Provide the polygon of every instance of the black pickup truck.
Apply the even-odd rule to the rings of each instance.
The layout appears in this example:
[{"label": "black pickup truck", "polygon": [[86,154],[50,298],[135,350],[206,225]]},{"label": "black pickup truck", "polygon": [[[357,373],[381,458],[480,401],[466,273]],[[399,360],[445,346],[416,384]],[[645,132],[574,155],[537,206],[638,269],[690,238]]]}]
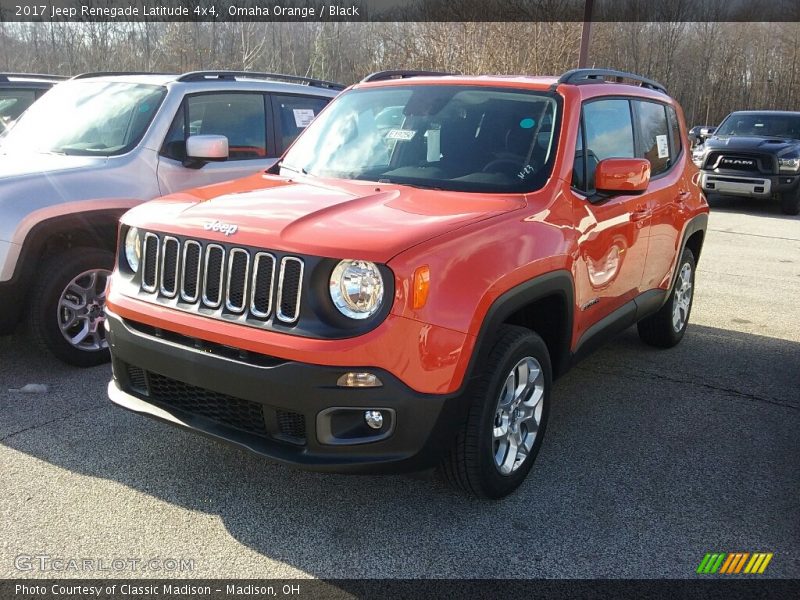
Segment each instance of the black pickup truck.
[{"label": "black pickup truck", "polygon": [[701,187],[708,194],[735,195],[763,199],[775,199],[780,201],[783,212],[790,215],[800,215],[800,112],[776,111],[740,111],[729,114],[705,143],[701,152],[695,152],[695,161],[701,169]]}]

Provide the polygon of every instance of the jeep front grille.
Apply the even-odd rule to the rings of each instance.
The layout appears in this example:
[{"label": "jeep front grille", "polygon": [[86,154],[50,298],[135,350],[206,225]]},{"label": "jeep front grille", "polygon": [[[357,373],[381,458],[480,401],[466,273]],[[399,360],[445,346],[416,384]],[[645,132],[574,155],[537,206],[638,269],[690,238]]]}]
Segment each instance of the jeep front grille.
[{"label": "jeep front grille", "polygon": [[144,239],[140,286],[141,293],[146,299],[163,303],[178,309],[198,313],[227,321],[245,319],[249,324],[262,325],[271,319],[286,325],[296,324],[300,314],[304,267],[303,259],[295,256],[283,256],[279,259],[271,252],[192,239],[181,240],[173,236],[147,232]]}]

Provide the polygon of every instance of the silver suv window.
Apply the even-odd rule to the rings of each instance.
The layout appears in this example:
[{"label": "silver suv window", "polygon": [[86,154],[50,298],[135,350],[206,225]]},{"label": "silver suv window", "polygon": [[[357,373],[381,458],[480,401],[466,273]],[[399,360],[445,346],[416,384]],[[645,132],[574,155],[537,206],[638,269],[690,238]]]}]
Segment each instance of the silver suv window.
[{"label": "silver suv window", "polygon": [[156,113],[166,93],[166,88],[162,86],[104,81],[74,81],[56,86],[31,107],[8,133],[4,140],[3,151],[7,153],[36,152],[91,156],[108,156],[125,153],[133,148],[140,140]]}]

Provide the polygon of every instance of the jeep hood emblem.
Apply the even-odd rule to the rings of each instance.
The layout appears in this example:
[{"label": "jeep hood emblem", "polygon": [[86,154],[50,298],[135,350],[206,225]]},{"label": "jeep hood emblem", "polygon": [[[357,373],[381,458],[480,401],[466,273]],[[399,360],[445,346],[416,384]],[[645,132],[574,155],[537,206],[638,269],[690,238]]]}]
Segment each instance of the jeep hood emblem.
[{"label": "jeep hood emblem", "polygon": [[211,231],[220,232],[225,234],[225,236],[229,236],[234,234],[238,231],[238,226],[234,224],[229,224],[218,220],[206,222],[203,227],[207,231]]}]

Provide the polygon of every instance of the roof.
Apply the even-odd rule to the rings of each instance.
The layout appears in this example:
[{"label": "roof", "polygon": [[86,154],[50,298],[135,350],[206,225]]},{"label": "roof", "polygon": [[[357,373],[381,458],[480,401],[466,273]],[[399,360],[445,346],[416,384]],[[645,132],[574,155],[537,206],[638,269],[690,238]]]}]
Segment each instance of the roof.
[{"label": "roof", "polygon": [[[413,78],[415,84],[444,85],[475,85],[509,87],[521,87],[533,89],[548,89],[554,92],[560,85],[585,86],[604,93],[617,92],[616,86],[622,85],[640,90],[646,95],[652,93],[667,95],[666,87],[656,81],[636,74],[611,69],[583,68],[570,70],[557,77],[534,77],[522,75],[498,75],[466,76],[457,74],[427,71],[397,70],[382,71],[371,74],[360,82],[358,86],[387,85],[402,85],[406,80]],[[587,96],[595,95],[590,92]]]},{"label": "roof", "polygon": [[271,73],[262,73],[256,72],[215,70],[217,71],[195,71],[182,74],[168,73],[122,72],[108,72],[86,73],[74,76],[71,80],[97,80],[156,85],[181,84],[192,85],[215,84],[222,87],[236,87],[236,82],[243,82],[264,84],[267,89],[285,90],[289,88],[297,88],[292,90],[307,93],[312,89],[324,96],[333,95],[346,87],[342,84],[308,77]]},{"label": "roof", "polygon": [[52,85],[60,81],[67,79],[66,77],[57,75],[20,73],[0,73],[0,83],[36,83],[48,85]]},{"label": "roof", "polygon": [[800,112],[796,111],[772,110],[740,110],[738,111],[734,111],[730,114],[745,115],[770,115],[793,116],[800,116]]}]

